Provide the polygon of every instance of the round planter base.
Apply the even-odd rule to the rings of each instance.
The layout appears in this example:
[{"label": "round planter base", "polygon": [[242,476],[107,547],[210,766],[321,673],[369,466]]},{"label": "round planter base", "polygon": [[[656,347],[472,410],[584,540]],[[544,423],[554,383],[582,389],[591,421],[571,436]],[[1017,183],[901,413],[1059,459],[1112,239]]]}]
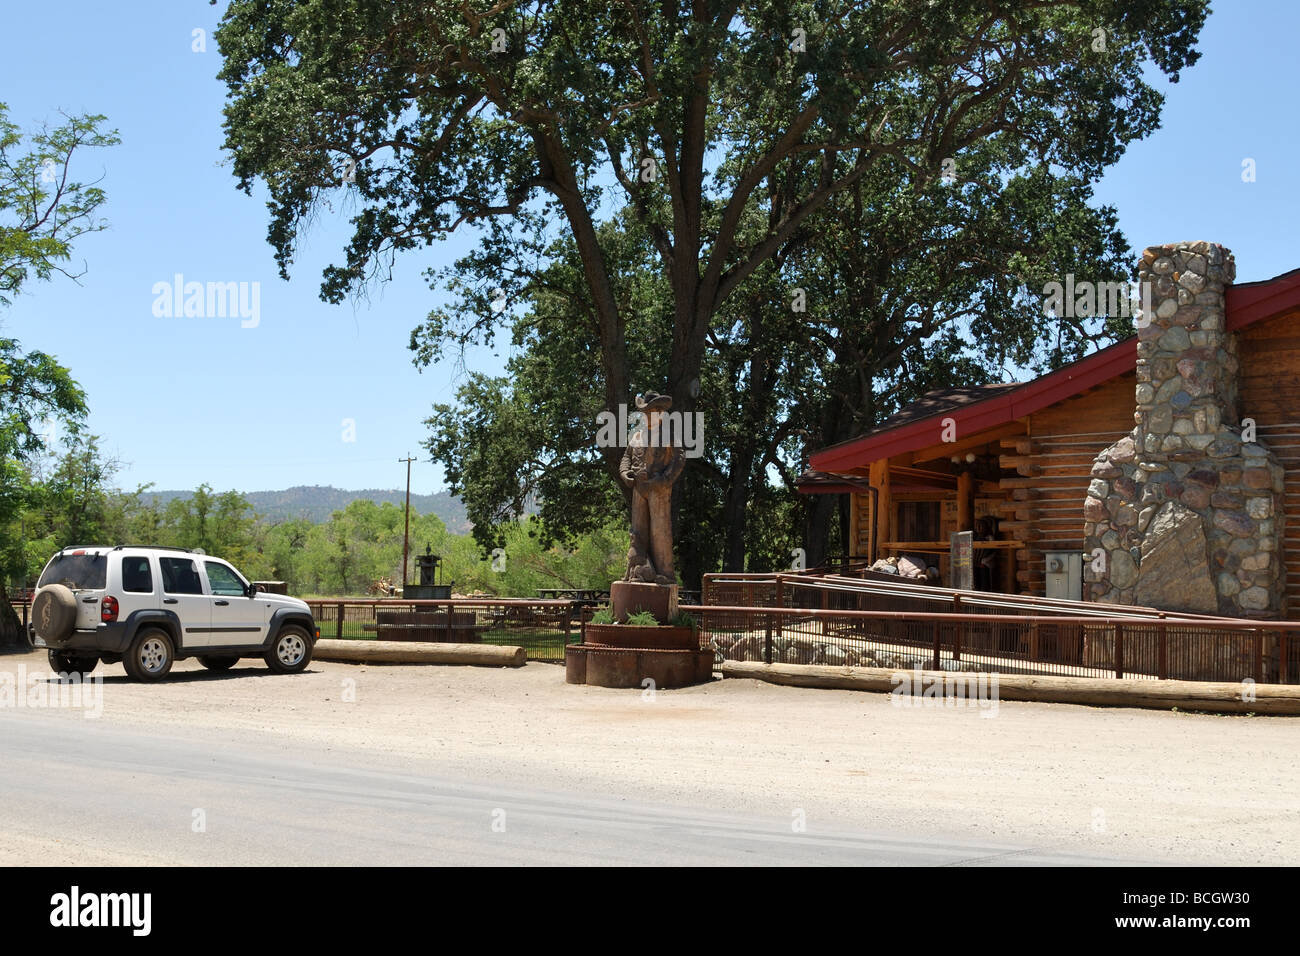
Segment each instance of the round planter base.
[{"label": "round planter base", "polygon": [[583,644],[590,646],[684,650],[696,650],[699,646],[699,637],[692,627],[678,627],[658,625],[644,626],[625,624],[602,624],[586,623],[582,631]]},{"label": "round planter base", "polygon": [[657,689],[683,687],[711,681],[715,655],[712,649],[636,648],[585,644],[567,646],[565,655],[567,683],[620,688],[636,688],[653,687]]}]

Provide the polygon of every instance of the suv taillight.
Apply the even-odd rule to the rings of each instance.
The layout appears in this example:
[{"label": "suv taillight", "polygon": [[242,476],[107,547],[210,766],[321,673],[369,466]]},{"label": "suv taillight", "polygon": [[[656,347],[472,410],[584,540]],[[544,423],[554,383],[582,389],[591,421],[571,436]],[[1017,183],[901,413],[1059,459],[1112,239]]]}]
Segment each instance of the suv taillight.
[{"label": "suv taillight", "polygon": [[112,596],[106,596],[102,599],[101,606],[101,620],[104,622],[117,622],[119,611],[119,604],[117,599]]}]

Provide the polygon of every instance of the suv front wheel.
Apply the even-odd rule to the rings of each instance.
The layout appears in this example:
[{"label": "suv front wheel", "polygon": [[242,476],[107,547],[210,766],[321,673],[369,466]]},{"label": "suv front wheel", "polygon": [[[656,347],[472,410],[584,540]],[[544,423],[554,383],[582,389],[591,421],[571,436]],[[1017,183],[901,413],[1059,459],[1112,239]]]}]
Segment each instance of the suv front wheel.
[{"label": "suv front wheel", "polygon": [[165,631],[155,628],[142,629],[132,642],[123,662],[128,675],[137,680],[144,681],[157,681],[169,672],[174,661],[174,650],[172,639]]},{"label": "suv front wheel", "polygon": [[264,658],[269,668],[278,673],[296,673],[304,670],[310,661],[312,646],[310,636],[302,627],[295,625],[286,625],[277,634]]}]

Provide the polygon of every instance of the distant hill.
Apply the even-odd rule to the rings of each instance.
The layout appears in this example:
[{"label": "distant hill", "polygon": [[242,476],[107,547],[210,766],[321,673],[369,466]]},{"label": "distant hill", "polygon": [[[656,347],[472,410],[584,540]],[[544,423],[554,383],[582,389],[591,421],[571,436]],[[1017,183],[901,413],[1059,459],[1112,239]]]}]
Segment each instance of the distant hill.
[{"label": "distant hill", "polygon": [[[344,509],[353,500],[369,500],[379,503],[388,502],[401,506],[405,503],[405,491],[377,489],[348,490],[325,486],[298,486],[282,490],[243,493],[257,514],[272,522],[296,518],[305,518],[314,522],[326,522],[332,512]],[[473,528],[462,502],[446,491],[430,495],[411,494],[411,508],[414,513],[437,515],[453,534],[466,534]],[[189,491],[162,490],[145,495],[164,505],[175,498],[188,499],[193,493]]]}]

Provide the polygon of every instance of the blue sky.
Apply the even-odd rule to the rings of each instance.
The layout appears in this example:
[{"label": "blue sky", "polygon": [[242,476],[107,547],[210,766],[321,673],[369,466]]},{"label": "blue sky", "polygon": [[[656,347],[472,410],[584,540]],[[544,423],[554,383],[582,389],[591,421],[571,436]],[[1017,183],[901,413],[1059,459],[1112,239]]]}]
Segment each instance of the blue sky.
[{"label": "blue sky", "polygon": [[[89,394],[91,428],[122,462],[121,485],[151,482],[158,488],[191,488],[202,482],[248,491],[317,483],[352,488],[401,486],[406,452],[419,456],[430,406],[452,398],[460,371],[449,364],[419,372],[411,365],[407,337],[436,301],[420,273],[449,263],[463,246],[461,239],[398,259],[394,278],[363,303],[332,306],[318,300],[320,271],[347,242],[346,210],[323,216],[304,242],[289,283],[279,280],[266,234],[264,201],[238,192],[220,151],[224,87],[214,78],[221,61],[211,34],[224,7],[201,0],[132,2],[127,9],[97,0],[49,0],[5,9],[5,56],[0,61],[0,98],[25,130],[65,112],[105,113],[124,142],[83,159],[82,178],[104,175],[110,231],[82,239],[76,251],[90,271],[77,284],[62,278],[34,285],[0,316],[0,332],[59,357]],[[1293,38],[1300,34],[1300,5],[1290,0],[1220,0],[1201,37],[1202,59],[1175,85],[1161,84],[1167,95],[1161,130],[1131,149],[1098,187],[1099,201],[1115,205],[1133,248],[1188,238],[1222,242],[1236,253],[1239,282],[1263,279],[1300,266],[1300,243],[1293,238],[1300,218],[1300,130]],[[153,287],[180,273],[190,282],[260,282],[260,323],[245,329],[238,318],[156,318]],[[443,488],[438,467],[421,461],[414,466],[412,490],[426,494]],[[466,357],[470,369],[496,371],[504,359],[482,349]],[[207,30],[207,52],[191,51],[195,28]],[[1242,162],[1254,159],[1256,180],[1242,182]]]}]

